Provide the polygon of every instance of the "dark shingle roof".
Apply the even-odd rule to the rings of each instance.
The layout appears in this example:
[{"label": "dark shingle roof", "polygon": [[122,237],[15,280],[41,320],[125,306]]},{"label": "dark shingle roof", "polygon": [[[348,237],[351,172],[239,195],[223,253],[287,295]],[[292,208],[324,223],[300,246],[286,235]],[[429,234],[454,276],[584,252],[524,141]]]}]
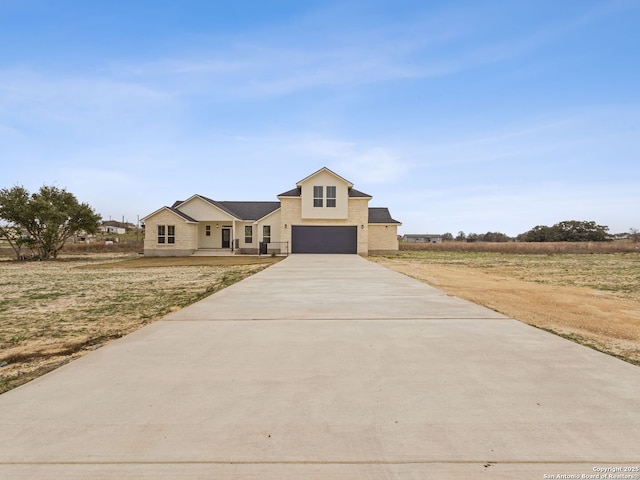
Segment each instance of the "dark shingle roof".
[{"label": "dark shingle roof", "polygon": [[388,208],[380,207],[370,207],[369,210],[369,215],[368,220],[369,224],[401,224],[401,222],[393,219],[390,214]]},{"label": "dark shingle roof", "polygon": [[289,191],[279,194],[278,196],[298,197],[301,195],[301,188],[296,188]]},{"label": "dark shingle roof", "polygon": [[217,201],[199,194],[198,196],[230,215],[240,220],[253,221],[260,219],[280,208],[280,202],[256,201]]},{"label": "dark shingle roof", "polygon": [[371,195],[365,193],[357,190],[353,188],[352,188],[350,189],[349,190],[349,197],[371,197],[372,199]]},{"label": "dark shingle roof", "polygon": [[242,220],[258,220],[280,208],[280,202],[250,201],[216,201],[214,204],[219,207],[232,214],[233,216]]}]

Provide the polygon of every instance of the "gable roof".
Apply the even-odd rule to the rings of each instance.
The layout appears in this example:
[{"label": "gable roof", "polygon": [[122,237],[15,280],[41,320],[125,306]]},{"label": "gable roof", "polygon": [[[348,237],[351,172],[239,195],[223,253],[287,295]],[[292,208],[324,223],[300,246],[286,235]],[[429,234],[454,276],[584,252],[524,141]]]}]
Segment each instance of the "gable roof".
[{"label": "gable roof", "polygon": [[324,167],[297,182],[295,186],[300,187],[302,183],[311,178],[321,173],[326,172],[327,172],[343,181],[347,184],[349,188],[353,188],[353,183],[352,183],[347,180],[326,167]]},{"label": "gable roof", "polygon": [[[348,191],[348,196],[351,197],[369,198],[373,198],[372,196],[363,192],[357,190],[349,186]],[[301,187],[299,187],[280,194],[279,193],[278,197],[301,197]]]},{"label": "gable roof", "polygon": [[188,215],[180,211],[173,207],[164,206],[150,214],[146,216],[140,220],[144,222],[147,219],[159,213],[164,210],[167,210],[176,215],[189,222],[197,223],[197,221]]},{"label": "gable roof", "polygon": [[280,208],[280,202],[250,201],[218,201],[214,203],[229,212],[235,217],[242,220],[258,220],[272,213]]},{"label": "gable roof", "polygon": [[368,224],[397,224],[401,225],[401,222],[393,219],[390,214],[388,208],[384,207],[371,207],[369,209]]},{"label": "gable roof", "polygon": [[[266,216],[280,208],[280,202],[252,201],[217,201],[202,195],[196,194],[189,199],[197,197],[207,202],[238,220],[251,221],[255,221]],[[187,201],[176,201],[171,208],[176,209]]]}]

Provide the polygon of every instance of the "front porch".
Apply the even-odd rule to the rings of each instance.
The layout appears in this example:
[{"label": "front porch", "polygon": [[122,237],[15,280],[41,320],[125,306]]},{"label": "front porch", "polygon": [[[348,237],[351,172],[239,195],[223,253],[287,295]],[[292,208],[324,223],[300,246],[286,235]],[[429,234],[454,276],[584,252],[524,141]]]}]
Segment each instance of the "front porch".
[{"label": "front porch", "polygon": [[250,250],[237,248],[233,249],[229,248],[200,248],[194,251],[191,256],[201,257],[216,256],[232,256],[236,255],[249,256],[265,256],[269,255],[284,256],[289,256],[289,242],[271,242],[269,243],[261,243],[258,249],[254,249]]}]

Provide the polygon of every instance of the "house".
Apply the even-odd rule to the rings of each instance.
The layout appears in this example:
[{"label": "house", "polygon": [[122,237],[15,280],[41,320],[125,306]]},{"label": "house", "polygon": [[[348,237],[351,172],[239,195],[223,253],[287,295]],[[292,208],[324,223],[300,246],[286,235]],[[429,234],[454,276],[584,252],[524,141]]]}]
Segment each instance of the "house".
[{"label": "house", "polygon": [[327,168],[323,168],[296,183],[296,188],[277,195],[278,201],[219,201],[197,194],[187,199],[159,209],[142,219],[145,225],[144,253],[148,256],[187,256],[202,251],[226,251],[243,254],[272,253],[337,253],[365,255],[398,250],[397,227],[402,224],[392,218],[388,209],[368,206],[371,196],[355,189],[352,183]]},{"label": "house", "polygon": [[102,233],[107,234],[124,234],[126,233],[126,229],[122,227],[113,226],[109,225],[103,225],[99,227],[99,231]]},{"label": "house", "polygon": [[402,238],[402,242],[417,243],[442,243],[442,235],[438,234],[405,234]]}]

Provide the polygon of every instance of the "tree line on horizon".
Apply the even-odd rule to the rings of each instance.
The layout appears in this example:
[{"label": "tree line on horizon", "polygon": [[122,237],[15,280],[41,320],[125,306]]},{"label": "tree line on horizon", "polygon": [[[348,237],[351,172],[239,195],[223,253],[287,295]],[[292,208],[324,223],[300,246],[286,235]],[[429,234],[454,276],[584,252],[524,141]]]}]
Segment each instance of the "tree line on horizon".
[{"label": "tree line on horizon", "polygon": [[[97,231],[101,218],[88,203],[80,203],[72,193],[54,186],[43,185],[38,192],[32,194],[21,186],[0,189],[0,240],[6,241],[12,248],[18,259],[23,258],[24,248],[36,252],[35,257],[39,259],[57,258],[59,252],[70,237],[80,232],[93,233]],[[560,222],[551,226],[539,225],[513,238],[501,232],[489,232],[481,234],[459,232],[455,238],[450,232],[442,235],[443,241],[476,242],[604,242],[612,239],[608,226],[600,225],[593,221],[582,221],[570,220]],[[640,242],[640,231],[632,227],[628,236],[635,242]]]},{"label": "tree line on horizon", "polygon": [[[458,232],[457,237],[450,233],[442,234],[442,241],[475,242],[557,242],[604,242],[612,240],[608,226],[600,225],[593,221],[585,221],[567,220],[555,224],[551,226],[541,225],[536,226],[528,231],[512,237],[500,232],[487,232],[483,234],[472,233],[466,234],[462,231]],[[640,242],[640,231],[632,227],[627,235],[635,242]]]}]

